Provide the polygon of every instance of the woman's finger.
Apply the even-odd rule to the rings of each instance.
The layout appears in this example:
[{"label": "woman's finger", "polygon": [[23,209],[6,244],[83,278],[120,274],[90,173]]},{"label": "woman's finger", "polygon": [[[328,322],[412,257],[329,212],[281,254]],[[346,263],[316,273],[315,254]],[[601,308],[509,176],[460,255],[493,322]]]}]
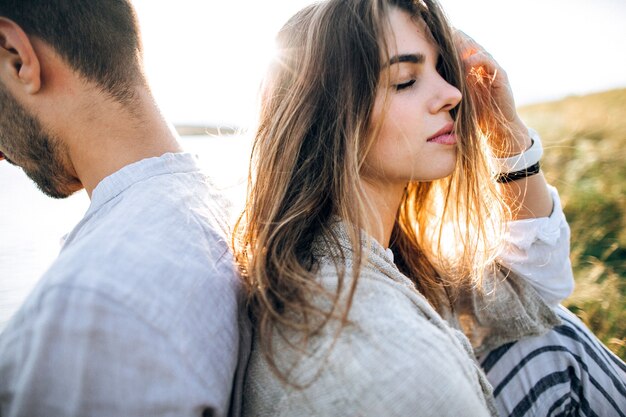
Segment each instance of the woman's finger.
[{"label": "woman's finger", "polygon": [[482,52],[486,53],[485,49],[472,38],[466,34],[462,31],[457,29],[453,36],[458,49],[460,53],[462,60],[472,55]]},{"label": "woman's finger", "polygon": [[470,70],[473,68],[483,67],[489,74],[501,73],[505,74],[503,70],[493,58],[492,56],[484,52],[481,52],[473,54],[466,59],[462,61],[464,66],[466,70]]}]

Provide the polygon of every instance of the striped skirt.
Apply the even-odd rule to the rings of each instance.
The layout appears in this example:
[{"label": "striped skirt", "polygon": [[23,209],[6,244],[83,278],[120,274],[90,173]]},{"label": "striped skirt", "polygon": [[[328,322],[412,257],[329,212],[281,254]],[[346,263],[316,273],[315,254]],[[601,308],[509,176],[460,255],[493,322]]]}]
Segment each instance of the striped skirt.
[{"label": "striped skirt", "polygon": [[575,416],[626,417],[626,365],[603,345],[579,319],[563,307],[558,307],[557,312],[563,323],[542,336],[528,338],[504,345],[478,358],[489,380],[493,386],[498,410],[501,416],[521,417],[540,416],[544,417]]}]

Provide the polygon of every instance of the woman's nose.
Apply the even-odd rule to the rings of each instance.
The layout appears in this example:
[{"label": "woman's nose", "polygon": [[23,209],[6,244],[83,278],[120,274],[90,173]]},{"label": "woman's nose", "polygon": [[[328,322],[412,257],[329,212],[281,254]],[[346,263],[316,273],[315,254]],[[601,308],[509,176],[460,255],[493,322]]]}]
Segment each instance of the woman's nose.
[{"label": "woman's nose", "polygon": [[441,77],[439,77],[435,94],[431,107],[431,112],[436,113],[443,111],[449,111],[456,107],[460,102],[462,98],[462,95],[459,89],[449,83]]}]

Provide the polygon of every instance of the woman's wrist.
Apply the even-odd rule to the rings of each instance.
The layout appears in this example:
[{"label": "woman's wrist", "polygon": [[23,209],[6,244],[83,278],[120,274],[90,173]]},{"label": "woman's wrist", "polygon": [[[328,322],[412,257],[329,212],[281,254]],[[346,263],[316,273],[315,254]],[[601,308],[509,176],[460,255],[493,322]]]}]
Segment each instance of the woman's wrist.
[{"label": "woman's wrist", "polygon": [[518,117],[513,121],[501,132],[495,132],[495,138],[497,138],[498,145],[492,147],[492,152],[495,157],[500,158],[508,158],[522,153],[531,147],[531,139],[529,135],[529,130],[519,117]]},{"label": "woman's wrist", "polygon": [[497,182],[505,183],[528,177],[537,174],[540,170],[540,160],[543,154],[543,150],[540,137],[537,132],[532,129],[528,129],[528,136],[531,141],[531,146],[522,152],[507,158],[494,158],[493,174]]}]

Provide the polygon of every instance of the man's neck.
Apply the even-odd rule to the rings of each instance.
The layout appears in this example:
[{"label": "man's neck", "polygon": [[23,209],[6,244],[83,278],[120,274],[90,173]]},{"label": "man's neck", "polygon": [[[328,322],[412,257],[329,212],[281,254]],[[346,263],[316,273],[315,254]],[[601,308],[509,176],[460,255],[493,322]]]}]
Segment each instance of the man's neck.
[{"label": "man's neck", "polygon": [[147,89],[140,87],[137,92],[131,109],[101,94],[95,94],[82,97],[85,101],[81,107],[80,98],[75,105],[73,123],[58,128],[59,135],[67,146],[69,157],[77,176],[90,197],[94,189],[102,180],[125,166],[146,158],[157,157],[169,152],[178,152],[182,150],[177,140],[177,136],[174,130],[163,118]]}]

